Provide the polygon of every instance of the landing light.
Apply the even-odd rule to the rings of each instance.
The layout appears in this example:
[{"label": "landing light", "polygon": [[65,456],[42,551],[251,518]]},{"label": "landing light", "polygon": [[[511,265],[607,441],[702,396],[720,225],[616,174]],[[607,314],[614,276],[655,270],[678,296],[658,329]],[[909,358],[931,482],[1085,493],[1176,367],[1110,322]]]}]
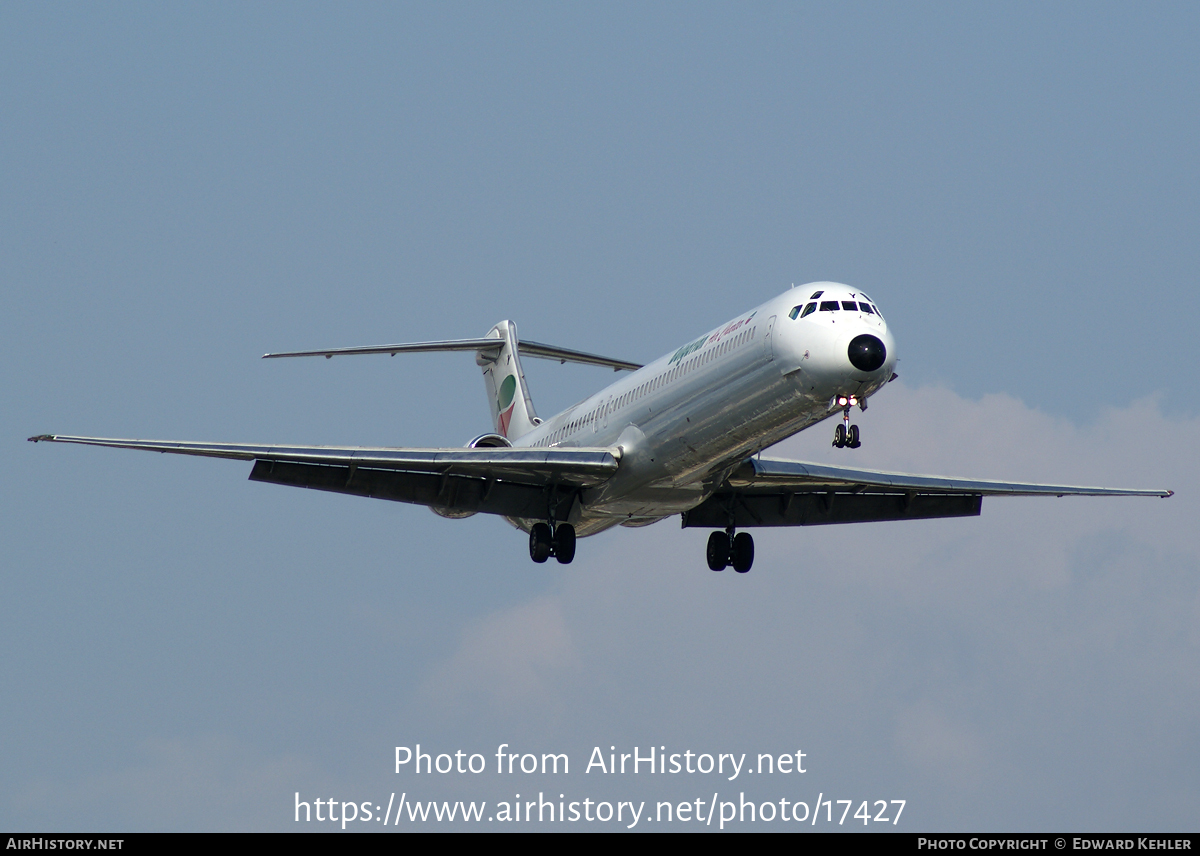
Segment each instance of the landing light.
[{"label": "landing light", "polygon": [[852,396],[848,397],[844,396],[840,396],[837,400],[838,405],[843,406],[843,407],[848,405],[853,406],[857,405],[858,402],[856,396]]}]

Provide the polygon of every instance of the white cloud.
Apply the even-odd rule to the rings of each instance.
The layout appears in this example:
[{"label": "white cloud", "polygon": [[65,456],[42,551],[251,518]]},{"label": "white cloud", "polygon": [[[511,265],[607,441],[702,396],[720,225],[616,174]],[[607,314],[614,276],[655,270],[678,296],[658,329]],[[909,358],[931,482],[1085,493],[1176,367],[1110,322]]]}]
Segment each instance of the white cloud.
[{"label": "white cloud", "polygon": [[421,692],[434,702],[456,706],[463,697],[475,700],[481,708],[506,713],[534,709],[539,719],[548,712],[560,710],[565,702],[559,680],[566,671],[576,666],[574,647],[565,622],[560,598],[544,596],[508,610],[491,615],[466,630],[457,651],[447,660],[439,665],[425,682]]}]

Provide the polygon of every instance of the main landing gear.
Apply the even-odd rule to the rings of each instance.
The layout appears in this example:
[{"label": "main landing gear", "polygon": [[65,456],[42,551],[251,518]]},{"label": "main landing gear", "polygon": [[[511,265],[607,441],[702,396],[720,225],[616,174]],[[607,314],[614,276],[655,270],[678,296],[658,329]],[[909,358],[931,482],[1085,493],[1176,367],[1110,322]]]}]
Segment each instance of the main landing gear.
[{"label": "main landing gear", "polygon": [[573,526],[566,523],[559,523],[552,529],[550,524],[540,522],[531,527],[529,541],[530,558],[537,563],[545,563],[552,554],[560,564],[570,564],[575,556],[576,546],[576,534]]},{"label": "main landing gear", "polygon": [[707,546],[707,562],[712,571],[721,571],[731,564],[738,573],[747,573],[751,568],[754,558],[754,544],[752,536],[745,532],[734,534],[734,529],[731,527],[724,532],[716,531],[710,534]]},{"label": "main landing gear", "polygon": [[836,426],[834,438],[832,445],[838,448],[848,447],[853,448],[861,447],[859,426],[850,424],[850,407],[858,401],[853,397],[842,397],[838,399],[838,403],[843,405],[843,422]]}]

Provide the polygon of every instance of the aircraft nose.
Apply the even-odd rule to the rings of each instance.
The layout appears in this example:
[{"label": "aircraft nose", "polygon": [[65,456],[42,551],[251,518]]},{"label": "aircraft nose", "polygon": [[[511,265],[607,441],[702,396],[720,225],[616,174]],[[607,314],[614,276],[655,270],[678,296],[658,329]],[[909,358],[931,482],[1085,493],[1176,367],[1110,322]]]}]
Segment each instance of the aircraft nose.
[{"label": "aircraft nose", "polygon": [[887,352],[884,343],[874,335],[862,334],[851,340],[848,349],[848,358],[853,366],[863,372],[874,372],[882,366],[886,360]]}]

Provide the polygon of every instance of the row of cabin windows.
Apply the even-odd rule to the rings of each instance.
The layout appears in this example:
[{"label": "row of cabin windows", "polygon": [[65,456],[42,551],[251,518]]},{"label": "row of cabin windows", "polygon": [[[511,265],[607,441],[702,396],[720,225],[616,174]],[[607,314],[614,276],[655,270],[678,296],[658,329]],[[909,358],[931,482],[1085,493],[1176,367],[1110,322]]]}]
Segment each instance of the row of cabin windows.
[{"label": "row of cabin windows", "polygon": [[[694,368],[730,351],[752,339],[757,325],[746,329],[736,336],[681,363],[672,369],[620,396],[614,400],[608,412],[612,413],[639,399],[646,393],[657,390],[666,384],[688,373]],[[605,413],[602,407],[592,411],[585,417],[571,421],[542,440],[539,445],[553,446],[569,435],[591,423]]]}]

